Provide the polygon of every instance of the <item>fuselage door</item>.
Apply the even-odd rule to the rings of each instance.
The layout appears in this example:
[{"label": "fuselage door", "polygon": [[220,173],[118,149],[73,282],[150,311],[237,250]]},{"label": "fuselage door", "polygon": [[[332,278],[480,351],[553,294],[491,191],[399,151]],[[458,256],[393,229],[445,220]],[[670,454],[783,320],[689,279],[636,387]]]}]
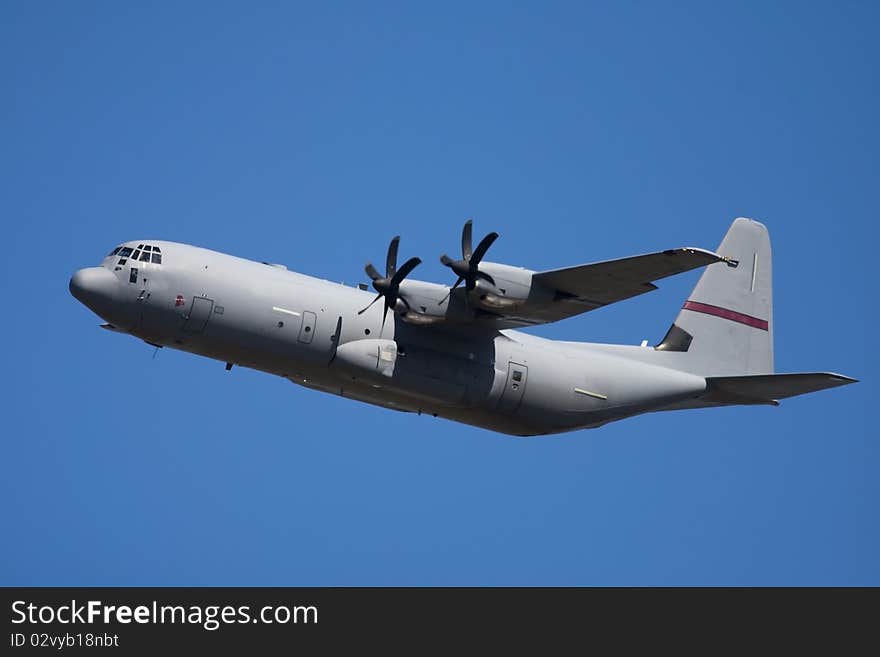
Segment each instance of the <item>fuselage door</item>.
[{"label": "fuselage door", "polygon": [[298,338],[298,342],[307,344],[311,343],[314,335],[316,322],[316,314],[307,310],[302,313],[302,324]]},{"label": "fuselage door", "polygon": [[203,297],[194,297],[189,312],[185,317],[186,321],[181,330],[189,334],[199,334],[203,332],[213,310],[214,303],[213,300]]},{"label": "fuselage door", "polygon": [[117,265],[117,269],[121,270],[122,280],[126,280],[127,284],[125,288],[126,307],[126,314],[132,330],[140,330],[144,323],[145,308],[150,297],[150,290],[149,279],[151,272],[135,259],[128,259],[128,265],[123,269]]},{"label": "fuselage door", "polygon": [[504,413],[513,414],[518,408],[522,400],[527,381],[528,368],[524,365],[510,361],[508,367],[507,377],[505,387],[498,405],[498,410]]},{"label": "fuselage door", "polygon": [[136,288],[138,292],[136,299],[136,311],[137,315],[136,324],[136,328],[143,328],[145,324],[145,317],[148,312],[147,306],[151,295],[150,290],[150,272],[133,265],[130,271],[135,273],[130,276],[130,284],[135,277],[136,279]]}]

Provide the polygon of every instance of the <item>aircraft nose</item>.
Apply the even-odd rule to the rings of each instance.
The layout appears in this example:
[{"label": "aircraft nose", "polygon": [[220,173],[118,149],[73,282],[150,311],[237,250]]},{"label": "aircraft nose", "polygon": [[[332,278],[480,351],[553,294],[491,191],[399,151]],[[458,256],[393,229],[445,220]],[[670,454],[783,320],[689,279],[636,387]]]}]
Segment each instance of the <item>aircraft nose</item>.
[{"label": "aircraft nose", "polygon": [[69,281],[69,289],[72,295],[82,303],[99,314],[106,309],[113,302],[117,284],[117,280],[113,273],[103,267],[91,267],[77,270]]}]

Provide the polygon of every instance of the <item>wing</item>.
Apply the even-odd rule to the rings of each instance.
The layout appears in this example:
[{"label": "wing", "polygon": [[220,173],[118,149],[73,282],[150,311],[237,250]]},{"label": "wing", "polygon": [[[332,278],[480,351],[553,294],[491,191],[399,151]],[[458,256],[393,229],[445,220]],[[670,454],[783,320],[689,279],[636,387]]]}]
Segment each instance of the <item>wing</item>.
[{"label": "wing", "polygon": [[554,321],[589,311],[658,289],[653,281],[725,260],[715,253],[697,248],[685,247],[660,252],[535,273],[532,278],[532,282],[553,292],[552,298],[542,303],[537,299],[522,306],[515,314],[530,323],[541,323]]},{"label": "wing", "polygon": [[[470,327],[480,329],[514,328],[552,322],[586,312],[654,290],[653,281],[725,260],[715,253],[701,249],[687,247],[648,254],[554,270],[538,272],[496,263],[481,263],[480,271],[489,275],[491,283],[478,282],[477,289],[469,298],[463,286],[451,291],[448,287],[419,281],[406,281],[400,286],[408,305],[413,311],[406,314],[403,320],[416,325],[442,325],[449,329],[460,331]],[[737,263],[727,261],[731,267]]]}]

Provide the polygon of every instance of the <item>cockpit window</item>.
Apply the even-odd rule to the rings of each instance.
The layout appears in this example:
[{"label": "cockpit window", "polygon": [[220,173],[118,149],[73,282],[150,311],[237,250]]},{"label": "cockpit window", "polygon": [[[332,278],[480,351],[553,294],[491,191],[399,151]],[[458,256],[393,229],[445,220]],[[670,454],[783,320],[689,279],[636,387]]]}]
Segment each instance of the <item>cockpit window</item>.
[{"label": "cockpit window", "polygon": [[116,265],[125,265],[127,257],[133,261],[137,261],[158,264],[162,264],[162,257],[160,247],[152,245],[139,244],[136,248],[132,247],[120,246],[116,247],[107,257],[118,256],[119,260]]}]

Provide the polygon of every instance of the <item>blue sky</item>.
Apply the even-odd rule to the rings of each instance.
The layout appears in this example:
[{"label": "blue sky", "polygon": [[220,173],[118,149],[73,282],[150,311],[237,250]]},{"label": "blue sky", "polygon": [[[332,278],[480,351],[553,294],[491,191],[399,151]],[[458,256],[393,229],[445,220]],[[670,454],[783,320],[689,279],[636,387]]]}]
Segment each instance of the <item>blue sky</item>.
[{"label": "blue sky", "polygon": [[[4,313],[1,583],[43,585],[635,585],[880,584],[880,449],[867,412],[877,398],[875,338],[878,161],[877,4],[868,2],[786,3],[216,3],[6,2],[0,10],[0,181],[6,249],[2,260]],[[398,414],[298,388],[278,378],[172,351],[99,330],[99,320],[67,294],[68,277],[125,239],[156,238],[188,242],[350,283],[363,280],[363,263],[382,259],[389,237],[402,234],[401,257],[422,256],[419,278],[452,282],[436,257],[457,247],[462,221],[473,216],[477,233],[501,232],[491,258],[540,270],[685,245],[714,248],[735,215],[764,220],[774,242],[776,371],[833,370],[862,379],[857,385],[784,402],[780,408],[736,408],[660,414],[557,437],[522,440],[427,417]],[[636,344],[660,339],[698,276],[693,273],[663,282],[659,292],[533,331],[546,337]]]}]

